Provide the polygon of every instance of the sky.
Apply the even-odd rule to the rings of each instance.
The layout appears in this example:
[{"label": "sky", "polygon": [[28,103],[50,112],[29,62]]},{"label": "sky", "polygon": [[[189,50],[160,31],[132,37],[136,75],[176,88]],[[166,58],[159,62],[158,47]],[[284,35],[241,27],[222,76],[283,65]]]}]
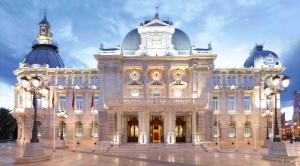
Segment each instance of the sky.
[{"label": "sky", "polygon": [[0,87],[0,107],[13,108],[14,97],[12,87],[16,82],[13,72],[18,66],[26,54],[30,52],[32,43],[36,38],[38,31],[38,24],[42,19],[46,8],[48,20],[52,27],[54,39],[59,45],[60,55],[67,67],[96,67],[97,63],[93,56],[97,53],[101,44],[105,47],[115,47],[122,44],[123,37],[132,29],[138,27],[143,20],[154,17],[155,7],[159,7],[159,13],[161,18],[172,20],[175,26],[186,32],[193,44],[199,47],[206,48],[208,43],[212,43],[213,51],[219,55],[215,63],[216,67],[242,67],[251,49],[257,44],[264,44],[264,49],[273,51],[279,56],[283,66],[287,67],[285,74],[291,76],[291,84],[282,95],[282,105],[287,113],[287,119],[291,118],[293,98],[293,91],[300,90],[300,72],[299,68],[300,60],[299,56],[300,50],[300,0],[294,0],[170,0],[91,0],[87,1],[77,0],[1,0],[0,5]]}]

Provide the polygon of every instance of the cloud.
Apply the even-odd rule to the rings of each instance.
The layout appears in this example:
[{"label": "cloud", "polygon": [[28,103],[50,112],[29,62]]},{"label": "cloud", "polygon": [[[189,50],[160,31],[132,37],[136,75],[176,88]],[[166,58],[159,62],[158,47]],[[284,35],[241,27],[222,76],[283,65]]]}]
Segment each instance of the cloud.
[{"label": "cloud", "polygon": [[14,105],[14,97],[13,90],[11,86],[11,85],[0,82],[0,107],[9,108],[9,109],[13,109]]},{"label": "cloud", "polygon": [[293,92],[296,90],[300,90],[300,72],[299,68],[300,60],[299,56],[300,48],[300,37],[298,40],[293,43],[292,44],[288,49],[287,47],[287,51],[282,53],[282,58],[281,60],[283,64],[283,66],[287,66],[285,73],[287,75],[291,77],[291,79],[289,87],[288,86],[287,91],[284,91],[283,95],[282,95],[285,100],[292,100],[293,98]]}]

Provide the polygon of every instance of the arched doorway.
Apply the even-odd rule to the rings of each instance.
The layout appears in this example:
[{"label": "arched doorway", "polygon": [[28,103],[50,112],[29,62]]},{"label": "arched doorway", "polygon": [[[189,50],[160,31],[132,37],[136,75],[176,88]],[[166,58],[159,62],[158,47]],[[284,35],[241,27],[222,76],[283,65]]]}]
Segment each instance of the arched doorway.
[{"label": "arched doorway", "polygon": [[128,128],[127,135],[127,142],[138,142],[138,118],[135,116],[129,116],[128,119],[128,125],[127,130]]},{"label": "arched doorway", "polygon": [[176,142],[179,143],[185,143],[186,141],[186,124],[185,117],[183,116],[177,116],[176,119]]},{"label": "arched doorway", "polygon": [[150,142],[155,143],[162,143],[164,139],[163,136],[163,124],[162,117],[160,116],[152,116],[150,122]]}]

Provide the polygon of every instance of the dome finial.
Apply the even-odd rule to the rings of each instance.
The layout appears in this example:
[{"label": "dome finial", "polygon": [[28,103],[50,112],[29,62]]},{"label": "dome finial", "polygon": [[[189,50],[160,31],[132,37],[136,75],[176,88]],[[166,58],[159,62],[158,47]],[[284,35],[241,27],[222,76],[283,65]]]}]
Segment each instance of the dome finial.
[{"label": "dome finial", "polygon": [[156,6],[156,11],[154,19],[158,19],[159,21],[159,17],[158,8],[160,7]]},{"label": "dome finial", "polygon": [[47,12],[45,7],[44,12],[44,20],[47,20]]}]

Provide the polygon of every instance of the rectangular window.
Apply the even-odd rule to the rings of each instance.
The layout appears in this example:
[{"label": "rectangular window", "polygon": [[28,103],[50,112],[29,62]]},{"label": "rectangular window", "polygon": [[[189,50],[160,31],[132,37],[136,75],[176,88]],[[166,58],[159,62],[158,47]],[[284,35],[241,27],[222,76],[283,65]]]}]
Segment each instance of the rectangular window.
[{"label": "rectangular window", "polygon": [[221,83],[220,78],[219,76],[215,76],[217,77],[213,77],[212,80],[212,86],[213,88],[217,86],[220,86]]},{"label": "rectangular window", "polygon": [[244,130],[244,137],[247,138],[251,137],[251,128],[249,127],[245,127]]},{"label": "rectangular window", "polygon": [[213,110],[219,110],[218,99],[218,97],[214,96],[213,99]]},{"label": "rectangular window", "polygon": [[82,137],[83,135],[83,127],[81,123],[77,123],[75,126],[75,136],[78,137]]},{"label": "rectangular window", "polygon": [[249,96],[244,96],[243,99],[243,110],[246,111],[251,110],[251,97]]},{"label": "rectangular window", "polygon": [[73,81],[73,86],[77,86],[75,85],[79,86],[83,86],[83,81],[82,77],[78,76],[79,77],[75,77]]},{"label": "rectangular window", "polygon": [[94,110],[98,110],[100,109],[99,105],[100,107],[100,100],[99,96],[94,96]]},{"label": "rectangular window", "polygon": [[235,126],[230,126],[228,129],[228,137],[231,138],[235,137],[236,133],[236,131]]},{"label": "rectangular window", "polygon": [[229,96],[228,99],[227,105],[228,104],[227,106],[229,111],[231,111],[235,110],[235,97],[233,96]]},{"label": "rectangular window", "polygon": [[76,107],[75,105],[76,110],[82,110],[83,108],[83,96],[76,96]]},{"label": "rectangular window", "polygon": [[66,108],[66,96],[59,96],[59,108],[63,110],[67,109]]}]

